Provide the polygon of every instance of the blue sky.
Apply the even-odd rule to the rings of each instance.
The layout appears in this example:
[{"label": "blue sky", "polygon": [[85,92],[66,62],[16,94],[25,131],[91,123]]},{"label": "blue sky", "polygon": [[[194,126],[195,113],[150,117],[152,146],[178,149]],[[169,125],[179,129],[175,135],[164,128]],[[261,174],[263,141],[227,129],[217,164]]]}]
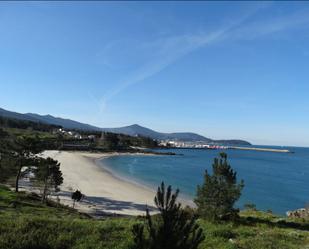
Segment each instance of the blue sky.
[{"label": "blue sky", "polygon": [[309,146],[309,4],[305,2],[189,2],[0,2],[0,107],[14,111],[47,114],[69,118],[103,127],[116,127],[136,123],[162,132],[191,131],[213,138],[236,138],[245,139],[257,144],[268,144]]}]

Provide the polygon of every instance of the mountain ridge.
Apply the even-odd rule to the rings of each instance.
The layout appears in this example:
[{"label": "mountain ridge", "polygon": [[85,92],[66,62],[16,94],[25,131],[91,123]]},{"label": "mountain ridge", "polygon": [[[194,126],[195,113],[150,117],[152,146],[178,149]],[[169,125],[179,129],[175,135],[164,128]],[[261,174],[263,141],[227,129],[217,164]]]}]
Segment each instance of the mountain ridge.
[{"label": "mountain ridge", "polygon": [[199,142],[212,143],[229,144],[233,144],[250,145],[250,143],[246,141],[237,139],[227,140],[214,140],[198,134],[191,132],[182,132],[166,133],[158,132],[148,128],[135,124],[127,126],[115,128],[102,128],[95,126],[83,123],[73,120],[59,117],[55,117],[51,115],[43,115],[32,113],[26,113],[24,114],[10,111],[0,108],[0,116],[18,119],[44,123],[49,124],[57,125],[61,126],[66,129],[86,130],[93,131],[103,131],[108,132],[119,133],[132,136],[138,136],[138,135],[158,140],[171,140],[187,142]]}]

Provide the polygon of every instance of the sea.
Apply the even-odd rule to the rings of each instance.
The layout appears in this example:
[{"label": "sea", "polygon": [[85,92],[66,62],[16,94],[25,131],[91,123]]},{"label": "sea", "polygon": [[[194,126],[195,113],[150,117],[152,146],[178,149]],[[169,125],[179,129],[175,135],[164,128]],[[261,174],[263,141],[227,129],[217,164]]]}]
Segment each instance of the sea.
[{"label": "sea", "polygon": [[[238,208],[243,209],[245,204],[255,204],[257,209],[267,211],[271,210],[274,214],[285,215],[288,210],[292,210],[304,207],[309,204],[309,148],[291,147],[277,147],[273,146],[270,148],[283,149],[288,149],[294,153],[280,153],[229,149],[224,151],[228,156],[229,163],[236,172],[238,180],[243,179],[245,184],[241,197],[236,204]],[[214,158],[218,156],[221,150],[191,149],[170,149],[166,150],[157,150],[160,152],[173,152],[178,155],[131,155],[115,156],[103,159],[103,164],[115,175],[144,185],[150,188],[156,189],[163,180],[166,185],[172,185],[173,189],[179,188],[181,195],[180,197],[189,200],[193,200],[196,194],[197,185],[202,184],[205,170],[212,173],[212,165]]]}]

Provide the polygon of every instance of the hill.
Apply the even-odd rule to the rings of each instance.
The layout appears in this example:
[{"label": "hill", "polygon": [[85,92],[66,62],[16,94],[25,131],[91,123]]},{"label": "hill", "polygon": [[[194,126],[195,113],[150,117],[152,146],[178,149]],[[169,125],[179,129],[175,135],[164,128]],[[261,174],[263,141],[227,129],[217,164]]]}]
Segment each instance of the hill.
[{"label": "hill", "polygon": [[48,124],[60,126],[64,128],[70,129],[83,130],[99,131],[102,129],[101,128],[87,124],[86,124],[69,119],[59,118],[61,117],[55,117],[51,115],[42,115],[31,113],[27,113],[23,114],[6,110],[2,108],[0,108],[0,116],[14,119],[25,120],[34,122],[38,122]]},{"label": "hill", "polygon": [[90,131],[103,131],[123,134],[133,136],[138,136],[149,137],[153,139],[160,140],[171,140],[189,142],[197,142],[214,143],[227,145],[231,144],[244,145],[251,145],[247,141],[235,139],[231,140],[214,140],[200,135],[195,133],[189,132],[167,133],[163,133],[155,131],[137,124],[132,125],[123,127],[115,128],[102,128],[83,123],[69,119],[66,119],[49,115],[42,115],[31,113],[22,114],[20,113],[8,111],[0,108],[0,116],[43,123],[48,124],[62,126],[63,128],[70,129]]},{"label": "hill", "polygon": [[99,131],[102,129],[101,128],[87,124],[75,121],[70,119],[66,119],[58,117],[55,117],[51,115],[42,115],[31,113],[26,113],[28,114],[24,114],[28,117],[33,118],[40,121],[41,122],[49,124],[58,125],[63,127],[64,128],[69,129],[82,130],[95,131]]},{"label": "hill", "polygon": [[121,133],[133,136],[137,136],[137,135],[149,137],[154,138],[152,139],[163,140],[170,139],[184,141],[198,141],[209,142],[214,141],[210,139],[197,134],[188,132],[172,133],[161,133],[141,126],[137,124],[132,125],[118,128],[103,128],[104,131],[108,131],[116,133]]},{"label": "hill", "polygon": [[33,117],[29,116],[28,115],[15,112],[5,110],[5,109],[0,108],[0,116],[8,118],[24,120],[35,122],[38,122],[41,121]]}]

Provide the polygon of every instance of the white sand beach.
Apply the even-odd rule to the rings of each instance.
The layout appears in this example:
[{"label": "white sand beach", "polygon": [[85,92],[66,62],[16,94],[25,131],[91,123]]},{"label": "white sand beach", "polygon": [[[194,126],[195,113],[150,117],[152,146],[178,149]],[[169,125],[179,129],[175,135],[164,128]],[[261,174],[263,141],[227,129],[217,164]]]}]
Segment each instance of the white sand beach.
[{"label": "white sand beach", "polygon": [[133,183],[118,178],[98,165],[95,160],[115,155],[119,155],[119,153],[101,153],[79,152],[57,151],[45,151],[43,154],[44,157],[51,157],[61,163],[61,170],[63,174],[64,181],[61,187],[61,191],[59,195],[61,203],[72,206],[72,202],[71,197],[72,191],[79,190],[85,195],[85,198],[74,206],[80,211],[88,213],[95,216],[99,216],[107,214],[138,215],[145,215],[145,209],[147,204],[152,210],[155,191]]}]

